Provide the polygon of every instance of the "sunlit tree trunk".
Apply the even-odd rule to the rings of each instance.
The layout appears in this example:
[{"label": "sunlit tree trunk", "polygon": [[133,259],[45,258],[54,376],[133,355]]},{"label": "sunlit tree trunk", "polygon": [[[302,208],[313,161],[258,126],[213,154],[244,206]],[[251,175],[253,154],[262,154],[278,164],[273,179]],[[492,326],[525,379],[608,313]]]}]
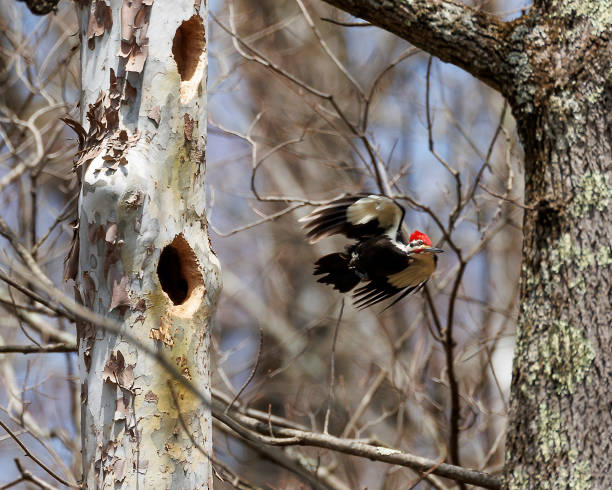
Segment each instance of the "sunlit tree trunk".
[{"label": "sunlit tree trunk", "polygon": [[[209,348],[211,320],[220,284],[219,267],[208,240],[204,190],[206,135],[206,3],[196,1],[138,2],[94,0],[79,9],[82,77],[81,107],[85,129],[78,171],[82,180],[79,210],[77,297],[95,312],[114,318],[124,331],[167,358],[205,394],[209,393]],[[90,324],[79,325],[79,353],[82,389],[82,435],[84,484],[89,488],[149,488],[153,483],[160,488],[208,488],[212,481],[209,456],[212,448],[211,410],[170,376],[134,342]]]},{"label": "sunlit tree trunk", "polygon": [[492,15],[449,0],[436,2],[425,0],[325,0],[400,36],[426,51],[463,68],[505,95],[513,110],[525,150],[525,210],[521,304],[514,363],[510,417],[506,448],[506,484],[512,488],[610,488],[611,480],[610,442],[612,438],[612,415],[609,392],[612,375],[612,345],[610,341],[612,238],[611,214],[612,134],[612,20],[610,0],[536,0],[528,12],[514,22],[503,22]]},{"label": "sunlit tree trunk", "polygon": [[612,484],[612,462],[610,455],[612,436],[612,414],[610,400],[612,373],[612,345],[610,338],[612,291],[611,269],[612,217],[610,202],[612,195],[612,80],[611,47],[612,21],[610,1],[566,2],[540,2],[529,17],[538,27],[525,23],[523,47],[525,56],[517,75],[525,76],[525,81],[508,91],[525,151],[525,204],[530,207],[525,211],[521,297],[513,371],[510,418],[506,447],[506,474],[508,486],[515,488],[610,488]]}]

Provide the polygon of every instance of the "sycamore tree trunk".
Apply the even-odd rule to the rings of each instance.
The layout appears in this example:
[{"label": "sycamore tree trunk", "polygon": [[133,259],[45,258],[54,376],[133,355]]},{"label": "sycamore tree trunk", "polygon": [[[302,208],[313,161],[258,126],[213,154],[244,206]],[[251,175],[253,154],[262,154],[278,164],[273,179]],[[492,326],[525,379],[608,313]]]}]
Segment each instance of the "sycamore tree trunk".
[{"label": "sycamore tree trunk", "polygon": [[525,151],[525,212],[521,304],[514,361],[510,416],[506,447],[505,478],[509,488],[612,488],[612,409],[610,398],[612,379],[611,303],[612,181],[612,7],[610,0],[535,0],[529,11],[513,22],[503,22],[491,15],[449,0],[324,0],[400,36],[433,55],[461,67],[502,93],[511,105]]},{"label": "sycamore tree trunk", "polygon": [[[86,488],[210,488],[212,480],[209,456],[212,448],[211,416],[209,408],[168,375],[141,347],[145,344],[176,365],[183,376],[209,394],[209,349],[211,318],[220,285],[219,267],[208,240],[204,190],[206,135],[206,2],[188,0],[162,1],[95,0],[77,2],[80,28],[83,126],[78,171],[81,179],[78,242],[71,260],[78,298],[93,311],[117,320],[124,335],[106,331],[88,323],[79,325],[79,352],[82,393],[83,482]],[[138,340],[137,344],[124,338],[127,333]]]}]

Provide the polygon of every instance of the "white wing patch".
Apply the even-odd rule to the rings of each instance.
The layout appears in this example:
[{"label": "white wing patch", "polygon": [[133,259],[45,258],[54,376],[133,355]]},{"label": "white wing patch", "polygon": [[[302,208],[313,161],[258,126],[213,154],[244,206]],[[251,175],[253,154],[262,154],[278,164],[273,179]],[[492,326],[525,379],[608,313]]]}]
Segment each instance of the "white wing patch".
[{"label": "white wing patch", "polygon": [[414,287],[427,280],[435,270],[436,265],[435,264],[434,257],[428,253],[414,253],[411,258],[413,259],[409,266],[401,271],[387,277],[387,282],[393,286],[400,289],[408,287]]},{"label": "white wing patch", "polygon": [[375,219],[377,219],[382,228],[386,229],[385,234],[390,234],[394,237],[399,227],[402,214],[402,209],[391,199],[383,196],[371,195],[358,200],[347,208],[347,221],[354,225],[358,225],[365,224]]}]

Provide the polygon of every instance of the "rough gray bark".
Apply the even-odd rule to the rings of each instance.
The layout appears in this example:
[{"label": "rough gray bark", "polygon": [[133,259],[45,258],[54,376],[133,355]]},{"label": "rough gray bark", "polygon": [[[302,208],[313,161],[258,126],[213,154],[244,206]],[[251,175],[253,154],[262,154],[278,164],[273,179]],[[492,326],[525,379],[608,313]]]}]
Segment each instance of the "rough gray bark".
[{"label": "rough gray bark", "polygon": [[[206,131],[206,4],[189,0],[168,2],[94,1],[79,9],[82,71],[81,111],[87,114],[87,134],[81,129],[82,149],[77,164],[82,183],[79,205],[79,243],[70,262],[76,265],[77,298],[94,311],[114,318],[130,334],[168,358],[190,380],[209,396],[209,350],[211,318],[220,284],[218,263],[208,241],[204,191]],[[81,322],[78,332],[82,393],[83,482],[87,488],[146,488],[153,483],[161,488],[210,488],[212,481],[210,461],[212,433],[210,409],[135,345],[108,331]]]},{"label": "rough gray bark", "polygon": [[612,376],[612,344],[610,340],[612,239],[612,218],[610,210],[612,161],[612,18],[609,0],[540,0],[520,19],[507,23],[453,1],[324,0],[396,34],[445,61],[456,64],[503,93],[511,104],[525,151],[525,211],[521,304],[514,363],[510,419],[506,449],[506,482],[510,488],[609,488],[612,484],[611,460],[612,416],[609,393]]}]

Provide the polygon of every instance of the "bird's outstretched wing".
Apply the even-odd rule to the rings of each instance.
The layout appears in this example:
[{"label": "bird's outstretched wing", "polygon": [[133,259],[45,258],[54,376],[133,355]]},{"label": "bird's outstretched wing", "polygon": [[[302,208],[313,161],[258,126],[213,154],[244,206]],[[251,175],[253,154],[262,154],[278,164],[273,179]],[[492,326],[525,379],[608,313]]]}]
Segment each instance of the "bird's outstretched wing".
[{"label": "bird's outstretched wing", "polygon": [[371,281],[365,285],[356,290],[353,296],[355,307],[359,309],[364,309],[391,298],[401,292],[400,296],[394,299],[385,309],[389,308],[411,293],[419,291],[424,286],[427,281],[422,282],[416,286],[404,288],[398,288],[391,285],[382,279],[377,281]]},{"label": "bird's outstretched wing", "polygon": [[334,234],[343,234],[349,238],[361,240],[387,234],[391,239],[396,239],[405,212],[403,207],[398,204],[392,199],[385,196],[376,195],[360,194],[340,198],[317,208],[310,214],[300,219],[312,244],[321,239]]},{"label": "bird's outstretched wing", "polygon": [[357,289],[353,294],[354,303],[357,308],[362,309],[369,307],[394,296],[401,293],[387,308],[393,305],[409,294],[418,291],[423,288],[429,278],[435,270],[437,259],[436,255],[425,252],[418,253],[409,253],[410,259],[407,265],[403,269],[388,275],[372,279],[365,285]]}]

